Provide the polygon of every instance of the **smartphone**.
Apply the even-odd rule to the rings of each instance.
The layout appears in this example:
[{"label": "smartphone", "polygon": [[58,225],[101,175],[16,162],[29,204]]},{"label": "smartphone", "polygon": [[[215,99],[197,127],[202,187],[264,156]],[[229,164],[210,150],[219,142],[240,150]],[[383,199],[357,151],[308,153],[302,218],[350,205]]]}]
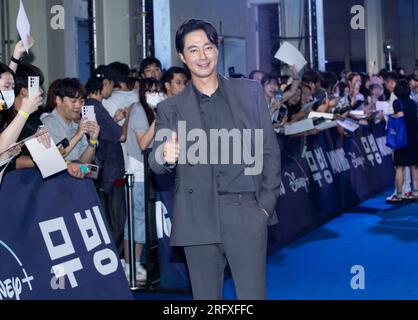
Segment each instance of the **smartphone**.
[{"label": "smartphone", "polygon": [[95,110],[94,112],[94,107],[93,105],[89,105],[87,106],[83,106],[82,109],[82,118],[86,118],[89,121],[94,122],[96,121]]},{"label": "smartphone", "polygon": [[273,123],[278,124],[282,124],[283,121],[286,116],[287,116],[288,112],[287,108],[285,106],[281,106],[277,112],[276,110],[275,116],[273,122]]},{"label": "smartphone", "polygon": [[277,90],[274,92],[274,96],[275,100],[279,102],[283,100],[283,92],[281,90]]},{"label": "smartphone", "polygon": [[90,170],[89,171],[85,176],[85,178],[88,178],[96,180],[98,179],[100,167],[92,164],[90,164],[86,167]]},{"label": "smartphone", "polygon": [[32,97],[39,93],[40,89],[39,87],[40,83],[40,79],[37,75],[37,77],[28,77],[28,95],[30,99]]}]

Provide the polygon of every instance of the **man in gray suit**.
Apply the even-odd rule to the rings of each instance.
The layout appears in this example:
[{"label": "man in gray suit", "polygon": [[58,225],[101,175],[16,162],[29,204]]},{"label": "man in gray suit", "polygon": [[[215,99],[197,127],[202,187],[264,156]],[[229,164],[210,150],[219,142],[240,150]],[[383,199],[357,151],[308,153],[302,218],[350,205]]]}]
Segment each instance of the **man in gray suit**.
[{"label": "man in gray suit", "polygon": [[[158,174],[164,174],[176,168],[173,222],[171,241],[172,246],[184,247],[191,280],[194,298],[198,300],[221,300],[226,262],[230,265],[238,300],[266,300],[266,258],[268,225],[277,223],[275,208],[280,186],[280,149],[273,129],[266,101],[260,83],[241,79],[227,79],[217,74],[216,69],[218,57],[218,36],[215,28],[209,22],[193,19],[183,24],[177,32],[176,47],[181,59],[192,73],[192,83],[180,94],[159,104],[157,109],[155,145],[149,161],[153,171]],[[244,153],[244,161],[237,161],[236,149]],[[218,132],[223,143],[214,143],[214,132]],[[254,159],[255,167],[250,169],[248,159]],[[236,142],[237,135],[241,139],[231,147],[231,138]],[[262,163],[257,165],[257,159]]]}]

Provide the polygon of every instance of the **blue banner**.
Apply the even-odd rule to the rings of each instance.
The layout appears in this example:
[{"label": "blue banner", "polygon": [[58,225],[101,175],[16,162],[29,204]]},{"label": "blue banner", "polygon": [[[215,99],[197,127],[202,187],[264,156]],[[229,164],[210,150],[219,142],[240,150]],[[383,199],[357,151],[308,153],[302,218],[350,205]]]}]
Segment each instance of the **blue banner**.
[{"label": "blue banner", "polygon": [[[281,194],[276,208],[279,218],[279,224],[270,228],[269,233],[269,250],[273,251],[318,227],[347,210],[357,205],[362,201],[394,185],[394,172],[392,158],[392,151],[386,147],[386,132],[384,123],[362,126],[355,133],[342,136],[336,128],[325,131],[316,136],[300,137],[278,137],[282,153],[282,175]],[[161,284],[165,288],[177,289],[189,286],[188,273],[184,258],[178,248],[170,248],[169,241],[171,229],[172,205],[174,174],[155,177],[157,189],[157,230],[159,235],[160,251]]]},{"label": "blue banner", "polygon": [[110,233],[102,212],[94,185],[91,180],[76,180],[65,174],[43,181],[39,173],[34,170],[13,171],[5,177],[0,189],[0,300],[127,300],[131,300],[132,296]]},{"label": "blue banner", "polygon": [[182,248],[174,248],[170,247],[171,224],[173,211],[173,195],[175,172],[161,176],[155,175],[154,178],[155,186],[157,191],[156,216],[156,222],[159,247],[160,269],[160,287],[165,289],[188,290],[190,287],[190,282],[187,268],[185,261],[184,253]]}]

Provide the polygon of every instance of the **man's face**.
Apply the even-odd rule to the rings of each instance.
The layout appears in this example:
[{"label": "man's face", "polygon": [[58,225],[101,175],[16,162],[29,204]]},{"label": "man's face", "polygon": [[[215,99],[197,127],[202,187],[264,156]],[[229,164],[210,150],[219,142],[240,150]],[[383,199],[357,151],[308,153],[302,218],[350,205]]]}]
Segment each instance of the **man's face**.
[{"label": "man's face", "polygon": [[185,46],[183,51],[180,55],[181,60],[186,64],[194,78],[209,78],[212,76],[216,76],[216,69],[218,58],[218,49],[213,43],[212,44],[203,30],[197,30],[186,35],[185,40]]},{"label": "man's face", "polygon": [[153,64],[151,64],[145,68],[143,73],[142,76],[145,79],[150,78],[154,78],[158,80],[161,80],[162,74],[161,70],[157,65]]},{"label": "man's face", "polygon": [[395,80],[391,79],[389,79],[385,81],[385,85],[386,89],[390,91],[391,93],[395,91],[396,85],[397,84]]},{"label": "man's face", "polygon": [[169,82],[165,83],[165,86],[167,90],[167,93],[168,97],[172,97],[177,95],[183,91],[186,87],[188,81],[186,76],[182,73],[175,73],[173,79]]},{"label": "man's face", "polygon": [[66,120],[69,121],[77,121],[81,119],[81,111],[82,107],[84,104],[84,99],[81,97],[77,98],[73,98],[65,97],[62,99],[59,97],[57,97],[57,109],[62,117]]}]

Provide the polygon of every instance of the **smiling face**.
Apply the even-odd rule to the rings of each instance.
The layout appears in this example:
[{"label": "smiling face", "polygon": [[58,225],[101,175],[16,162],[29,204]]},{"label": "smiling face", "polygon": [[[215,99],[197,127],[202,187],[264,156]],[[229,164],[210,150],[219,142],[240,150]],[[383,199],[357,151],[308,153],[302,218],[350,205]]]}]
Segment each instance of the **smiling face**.
[{"label": "smiling face", "polygon": [[184,41],[185,45],[183,51],[180,55],[181,60],[187,65],[194,79],[198,78],[201,79],[209,78],[217,76],[216,68],[218,60],[218,50],[215,44],[211,43],[206,34],[203,30],[196,30],[186,35]]},{"label": "smiling face", "polygon": [[81,116],[81,111],[82,107],[84,104],[84,98],[81,96],[76,98],[64,97],[62,100],[60,96],[56,98],[57,110],[60,115],[68,122],[72,121],[76,121],[80,120]]}]

